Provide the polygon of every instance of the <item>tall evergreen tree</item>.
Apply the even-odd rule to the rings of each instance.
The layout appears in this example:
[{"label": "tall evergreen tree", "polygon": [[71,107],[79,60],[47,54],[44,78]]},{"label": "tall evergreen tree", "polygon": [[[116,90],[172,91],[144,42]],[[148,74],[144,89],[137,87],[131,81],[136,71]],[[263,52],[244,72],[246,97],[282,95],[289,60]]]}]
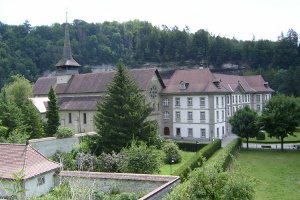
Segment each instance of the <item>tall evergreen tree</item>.
[{"label": "tall evergreen tree", "polygon": [[46,134],[49,136],[53,136],[57,131],[60,124],[59,113],[59,108],[57,104],[57,98],[54,91],[52,87],[51,87],[49,92],[48,95],[49,100],[48,104],[48,108],[46,114],[47,121],[45,129]]},{"label": "tall evergreen tree", "polygon": [[117,65],[117,72],[109,86],[108,85],[107,93],[102,102],[97,104],[97,111],[95,115],[95,123],[99,137],[97,145],[99,154],[103,151],[109,152],[113,150],[119,152],[122,148],[127,146],[134,139],[147,141],[151,134],[150,124],[146,119],[152,111],[152,107],[145,102],[145,98],[141,93],[136,83],[129,77],[128,72],[122,61],[119,61]]}]

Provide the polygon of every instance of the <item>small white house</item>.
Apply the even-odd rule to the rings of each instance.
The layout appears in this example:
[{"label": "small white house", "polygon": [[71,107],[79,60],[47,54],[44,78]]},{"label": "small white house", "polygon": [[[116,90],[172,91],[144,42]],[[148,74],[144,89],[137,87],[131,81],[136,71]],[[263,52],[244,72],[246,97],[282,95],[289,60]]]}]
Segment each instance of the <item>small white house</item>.
[{"label": "small white house", "polygon": [[19,182],[24,191],[22,195],[23,198],[34,196],[39,196],[48,192],[54,187],[54,180],[55,176],[60,172],[61,165],[46,158],[30,145],[20,144],[0,144],[0,199],[5,198],[11,196],[15,194],[19,191],[16,187],[15,175],[18,174],[18,177],[22,179]]}]

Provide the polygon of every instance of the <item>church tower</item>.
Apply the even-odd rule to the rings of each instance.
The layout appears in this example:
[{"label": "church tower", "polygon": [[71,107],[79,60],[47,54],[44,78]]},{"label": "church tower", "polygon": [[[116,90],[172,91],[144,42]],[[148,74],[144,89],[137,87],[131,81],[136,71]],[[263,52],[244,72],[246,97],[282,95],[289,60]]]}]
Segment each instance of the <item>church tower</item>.
[{"label": "church tower", "polygon": [[66,19],[65,30],[64,46],[63,51],[63,56],[58,62],[55,66],[56,66],[57,72],[56,70],[56,75],[67,75],[78,74],[78,70],[81,65],[79,64],[73,59],[72,54],[70,40],[69,32],[69,28],[67,20]]}]

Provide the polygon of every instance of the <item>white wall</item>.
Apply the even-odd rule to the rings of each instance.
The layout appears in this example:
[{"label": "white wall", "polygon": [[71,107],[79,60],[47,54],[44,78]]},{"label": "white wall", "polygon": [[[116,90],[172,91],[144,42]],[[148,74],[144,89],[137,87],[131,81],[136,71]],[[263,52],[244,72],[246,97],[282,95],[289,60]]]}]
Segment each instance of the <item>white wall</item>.
[{"label": "white wall", "polygon": [[[26,180],[25,183],[26,197],[35,196],[39,196],[48,192],[54,187],[54,171],[51,171],[47,173],[42,175],[37,176],[31,179]],[[41,185],[38,185],[38,178],[44,176],[45,179],[45,183]]]},{"label": "white wall", "polygon": [[[205,139],[209,139],[209,135],[210,131],[209,128],[209,124],[188,124],[174,123],[173,126],[173,136],[176,137],[176,128],[180,128],[181,130],[181,137],[187,138],[188,136],[188,128],[193,128],[193,138]],[[206,137],[204,138],[201,137],[201,129],[206,129]]]},{"label": "white wall", "polygon": [[11,194],[7,188],[13,188],[13,184],[12,181],[4,179],[0,179],[0,198],[4,198],[5,197],[10,196],[10,194]]}]

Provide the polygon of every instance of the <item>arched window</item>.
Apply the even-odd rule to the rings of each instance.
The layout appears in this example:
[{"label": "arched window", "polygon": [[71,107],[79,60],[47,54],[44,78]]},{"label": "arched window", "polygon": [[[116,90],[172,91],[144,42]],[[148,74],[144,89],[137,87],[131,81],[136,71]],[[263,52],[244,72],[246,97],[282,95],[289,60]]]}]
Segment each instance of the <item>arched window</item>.
[{"label": "arched window", "polygon": [[170,135],[170,131],[169,127],[164,127],[164,135]]}]

